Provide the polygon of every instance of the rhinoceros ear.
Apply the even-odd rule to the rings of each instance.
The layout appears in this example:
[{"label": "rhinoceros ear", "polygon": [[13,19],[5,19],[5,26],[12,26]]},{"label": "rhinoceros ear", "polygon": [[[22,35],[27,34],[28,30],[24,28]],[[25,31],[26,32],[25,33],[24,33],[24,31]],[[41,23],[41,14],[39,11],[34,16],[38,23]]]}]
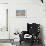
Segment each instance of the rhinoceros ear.
[{"label": "rhinoceros ear", "polygon": [[43,0],[40,1],[43,3]]}]

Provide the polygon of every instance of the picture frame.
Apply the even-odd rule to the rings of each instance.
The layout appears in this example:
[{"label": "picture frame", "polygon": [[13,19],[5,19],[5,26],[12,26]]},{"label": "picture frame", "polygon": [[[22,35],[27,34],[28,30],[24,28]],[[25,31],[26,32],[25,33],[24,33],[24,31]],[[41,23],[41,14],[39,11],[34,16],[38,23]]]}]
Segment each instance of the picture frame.
[{"label": "picture frame", "polygon": [[26,10],[24,9],[20,9],[22,10],[17,9],[16,12],[16,17],[26,17]]}]

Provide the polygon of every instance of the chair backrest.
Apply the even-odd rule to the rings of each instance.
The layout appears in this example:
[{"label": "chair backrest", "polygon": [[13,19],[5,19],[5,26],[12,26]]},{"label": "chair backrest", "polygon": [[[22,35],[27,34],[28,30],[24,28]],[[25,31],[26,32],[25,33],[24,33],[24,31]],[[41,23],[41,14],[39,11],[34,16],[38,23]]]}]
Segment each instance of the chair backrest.
[{"label": "chair backrest", "polygon": [[32,35],[33,33],[35,35],[39,33],[40,31],[40,24],[33,23],[31,24],[27,23],[27,29],[28,33]]}]

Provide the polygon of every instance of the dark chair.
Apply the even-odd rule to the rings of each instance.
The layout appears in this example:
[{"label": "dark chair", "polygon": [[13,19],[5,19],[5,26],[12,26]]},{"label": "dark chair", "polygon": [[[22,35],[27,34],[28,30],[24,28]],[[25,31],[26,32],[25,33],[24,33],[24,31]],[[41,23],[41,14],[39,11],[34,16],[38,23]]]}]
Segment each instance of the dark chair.
[{"label": "dark chair", "polygon": [[20,45],[22,40],[23,42],[24,40],[24,35],[27,34],[32,35],[32,38],[28,41],[31,41],[32,46],[34,42],[38,42],[39,44],[39,38],[40,28],[40,24],[33,23],[31,24],[27,23],[27,31],[22,31],[22,34],[20,34]]},{"label": "dark chair", "polygon": [[39,38],[40,28],[40,24],[33,23],[31,24],[27,24],[27,31],[28,31],[31,36],[32,34],[33,41],[37,42],[36,41],[39,43]]}]

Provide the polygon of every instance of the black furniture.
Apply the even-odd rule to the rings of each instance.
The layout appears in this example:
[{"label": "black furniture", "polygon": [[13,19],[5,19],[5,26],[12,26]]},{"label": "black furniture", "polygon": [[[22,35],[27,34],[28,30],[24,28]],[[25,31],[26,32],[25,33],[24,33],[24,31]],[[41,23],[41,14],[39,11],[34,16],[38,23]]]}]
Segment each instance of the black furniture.
[{"label": "black furniture", "polygon": [[40,1],[43,3],[43,0]]},{"label": "black furniture", "polygon": [[24,35],[27,34],[31,35],[32,37],[29,39],[27,37],[26,41],[29,40],[30,41],[31,45],[32,46],[34,42],[39,44],[40,39],[39,38],[40,28],[40,24],[33,23],[31,24],[27,23],[27,31],[22,31],[22,34],[18,35],[20,36],[20,45],[22,41],[25,41]]}]

